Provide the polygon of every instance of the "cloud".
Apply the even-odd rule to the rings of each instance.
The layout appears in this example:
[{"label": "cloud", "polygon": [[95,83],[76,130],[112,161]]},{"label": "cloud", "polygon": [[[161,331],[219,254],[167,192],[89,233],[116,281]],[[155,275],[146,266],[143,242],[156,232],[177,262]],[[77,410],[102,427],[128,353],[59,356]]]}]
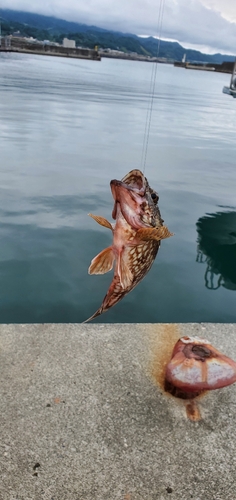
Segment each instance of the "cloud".
[{"label": "cloud", "polygon": [[[50,15],[72,21],[96,25],[104,28],[143,35],[157,35],[159,31],[158,21],[159,15],[160,0],[121,0],[117,2],[109,0],[40,0],[1,0],[1,7],[34,12],[41,14]],[[162,35],[166,38],[179,40],[182,44],[194,46],[206,46],[213,51],[233,53],[235,49],[236,31],[236,17],[235,0],[186,0],[165,0]]]},{"label": "cloud", "polygon": [[203,5],[207,8],[217,12],[227,21],[236,23],[236,15],[235,0],[224,0],[222,3],[222,0],[200,0]]},{"label": "cloud", "polygon": [[211,1],[217,2],[217,0],[191,0],[189,1],[181,0],[174,6],[172,2],[167,0],[164,19],[165,27],[165,32],[168,37],[175,32],[175,38],[185,45],[192,44],[199,46],[207,46],[216,51],[223,52],[234,53],[235,49],[236,31],[236,24],[231,20],[230,22],[223,17],[216,7],[212,8],[203,4],[203,2],[207,3]]}]

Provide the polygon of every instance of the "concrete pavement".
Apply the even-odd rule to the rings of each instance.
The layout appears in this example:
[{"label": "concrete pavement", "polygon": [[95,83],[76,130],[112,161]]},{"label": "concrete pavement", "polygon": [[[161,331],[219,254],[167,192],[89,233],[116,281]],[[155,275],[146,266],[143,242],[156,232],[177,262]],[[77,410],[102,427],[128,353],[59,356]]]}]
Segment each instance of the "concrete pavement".
[{"label": "concrete pavement", "polygon": [[236,500],[236,384],[220,390],[210,392],[198,400],[199,421],[189,420],[186,411],[186,402],[174,398],[163,391],[163,369],[177,339],[184,335],[198,335],[208,339],[216,348],[236,360],[236,324],[181,324],[177,325],[147,324],[45,324],[41,325],[0,325],[1,389],[1,418],[0,463],[1,471],[0,500],[7,500]]}]

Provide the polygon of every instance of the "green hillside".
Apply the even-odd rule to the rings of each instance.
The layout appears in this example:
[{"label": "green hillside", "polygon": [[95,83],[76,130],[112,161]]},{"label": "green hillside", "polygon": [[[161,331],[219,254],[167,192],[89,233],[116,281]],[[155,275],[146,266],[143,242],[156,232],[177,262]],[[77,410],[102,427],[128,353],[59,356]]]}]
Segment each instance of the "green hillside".
[{"label": "green hillside", "polygon": [[[2,29],[2,36],[8,35],[18,31],[24,36],[37,38],[39,41],[48,40],[54,42],[61,43],[64,37],[70,38],[75,40],[78,46],[92,48],[96,45],[102,49],[107,49],[120,50],[126,53],[135,52],[136,54],[156,57],[158,48],[158,42],[154,37],[145,38],[141,38],[136,35],[106,30],[95,26],[88,26],[84,24],[70,22],[52,17],[6,9],[0,9],[0,13]],[[185,53],[188,61],[194,62],[202,62],[221,63],[224,61],[233,61],[235,57],[219,54],[209,55],[203,54],[198,51],[185,49],[178,42],[167,42],[162,40],[160,44],[159,56],[172,61],[180,61]]]}]

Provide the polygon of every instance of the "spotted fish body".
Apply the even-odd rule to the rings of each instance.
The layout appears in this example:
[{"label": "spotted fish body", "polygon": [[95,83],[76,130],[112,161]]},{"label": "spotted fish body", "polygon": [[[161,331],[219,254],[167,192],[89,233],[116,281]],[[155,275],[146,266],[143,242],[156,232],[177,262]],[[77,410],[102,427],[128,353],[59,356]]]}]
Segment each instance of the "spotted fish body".
[{"label": "spotted fish body", "polygon": [[115,180],[111,181],[111,188],[115,203],[112,215],[116,222],[112,225],[104,218],[90,214],[98,223],[112,230],[113,234],[113,241],[112,246],[104,250],[93,259],[89,268],[89,274],[102,274],[111,270],[115,261],[114,277],[100,308],[95,313],[88,321],[98,316],[113,306],[135,287],[145,276],[151,267],[159,249],[161,240],[172,235],[163,223],[158,206],[158,196],[156,192],[150,188],[147,180],[139,170],[133,170],[120,181]]}]

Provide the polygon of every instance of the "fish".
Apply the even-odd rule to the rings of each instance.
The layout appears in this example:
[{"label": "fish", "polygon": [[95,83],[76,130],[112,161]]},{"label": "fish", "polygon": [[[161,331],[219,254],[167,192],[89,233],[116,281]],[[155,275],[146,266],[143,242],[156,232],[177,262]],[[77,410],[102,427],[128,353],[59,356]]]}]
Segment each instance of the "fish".
[{"label": "fish", "polygon": [[123,177],[121,181],[115,179],[110,182],[111,191],[114,199],[114,207],[112,213],[112,217],[116,222],[112,224],[106,219],[100,216],[89,214],[97,223],[111,230],[113,235],[113,240],[111,246],[101,251],[91,262],[88,272],[91,274],[103,274],[112,270],[114,265],[114,277],[99,309],[89,318],[85,322],[90,321],[105,312],[119,302],[128,293],[135,288],[140,281],[144,278],[150,269],[155,259],[160,246],[161,240],[169,237],[173,235],[163,223],[158,204],[159,196],[150,186],[147,179],[140,170],[135,169],[131,171]]},{"label": "fish", "polygon": [[198,337],[190,337],[186,336],[179,339],[173,350],[170,362],[166,365],[165,379],[169,385],[168,392],[174,393],[173,388],[181,389],[181,394],[176,397],[189,398],[193,393],[193,397],[200,394],[202,391],[220,389],[236,382],[236,362],[223,354],[210,344],[208,340]]}]

